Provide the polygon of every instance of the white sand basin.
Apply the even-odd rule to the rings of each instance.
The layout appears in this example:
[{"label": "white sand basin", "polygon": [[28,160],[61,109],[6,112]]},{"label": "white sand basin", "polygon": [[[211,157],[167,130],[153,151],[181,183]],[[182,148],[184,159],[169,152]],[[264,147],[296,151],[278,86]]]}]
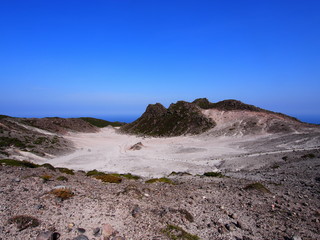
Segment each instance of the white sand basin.
[{"label": "white sand basin", "polygon": [[[215,138],[209,138],[197,136],[185,136],[166,138],[146,138],[129,135],[119,134],[112,128],[103,128],[99,133],[73,133],[65,137],[70,140],[73,141],[77,150],[73,153],[68,155],[56,158],[50,160],[50,163],[56,166],[65,167],[81,170],[89,170],[96,169],[107,172],[130,173],[148,177],[162,176],[170,173],[173,171],[185,171],[193,174],[216,170],[215,165],[219,164],[220,160],[216,159],[225,155],[237,155],[245,152],[244,150],[230,145],[230,139],[225,137]],[[144,145],[140,150],[130,150],[130,146],[140,142]]]},{"label": "white sand basin", "polygon": [[[258,168],[270,162],[270,155],[289,152],[300,149],[319,149],[320,135],[317,131],[313,135],[307,134],[308,140],[301,144],[298,140],[306,137],[306,133],[297,133],[285,135],[270,135],[266,134],[253,136],[222,136],[218,137],[210,135],[210,133],[194,136],[184,136],[165,138],[140,137],[117,133],[115,129],[107,127],[102,129],[97,133],[71,133],[64,137],[75,143],[76,151],[71,154],[51,159],[48,161],[53,165],[57,167],[64,167],[86,171],[95,169],[107,172],[126,173],[130,173],[146,177],[157,177],[167,175],[173,171],[178,172],[188,172],[192,174],[201,174],[208,171],[216,171],[218,166],[221,169],[236,171],[246,168]],[[131,147],[140,141],[143,145],[140,150],[130,150]]]}]

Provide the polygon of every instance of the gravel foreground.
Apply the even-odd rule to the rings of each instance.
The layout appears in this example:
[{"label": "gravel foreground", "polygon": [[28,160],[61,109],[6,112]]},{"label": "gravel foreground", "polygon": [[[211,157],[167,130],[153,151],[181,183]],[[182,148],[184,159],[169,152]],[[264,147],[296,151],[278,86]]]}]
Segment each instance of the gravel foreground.
[{"label": "gravel foreground", "polygon": [[[27,168],[0,165],[0,239],[41,239],[75,239],[79,240],[108,239],[120,240],[125,239],[151,239],[155,240],[176,239],[262,240],[266,239],[297,240],[316,240],[320,238],[320,150],[313,150],[274,155],[272,164],[256,170],[223,173],[228,177],[192,176],[181,173],[169,177],[175,184],[161,182],[145,183],[146,179],[131,180],[123,178],[121,183],[104,183],[79,171],[72,175],[45,168]],[[64,200],[54,195],[53,190],[66,189],[72,192]]]}]

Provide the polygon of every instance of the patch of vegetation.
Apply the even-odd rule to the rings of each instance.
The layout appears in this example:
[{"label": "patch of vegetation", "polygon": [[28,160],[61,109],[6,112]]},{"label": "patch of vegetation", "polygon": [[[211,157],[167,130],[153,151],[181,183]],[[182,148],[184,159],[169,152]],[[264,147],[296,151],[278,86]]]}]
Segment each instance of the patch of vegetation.
[{"label": "patch of vegetation", "polygon": [[310,158],[311,159],[316,157],[315,154],[311,153],[301,156],[301,158]]},{"label": "patch of vegetation", "polygon": [[163,177],[161,178],[155,178],[147,180],[145,183],[153,183],[160,182],[169,184],[173,184],[175,183],[171,180],[167,178]]},{"label": "patch of vegetation", "polygon": [[106,174],[102,175],[94,175],[93,177],[102,181],[102,182],[113,183],[120,183],[122,182],[122,178],[118,176],[115,176],[111,174]]},{"label": "patch of vegetation", "polygon": [[282,160],[287,161],[288,160],[288,156],[284,156],[283,158],[282,156]]},{"label": "patch of vegetation", "polygon": [[215,177],[222,178],[226,177],[226,176],[219,172],[206,172],[202,175],[208,177]]},{"label": "patch of vegetation", "polygon": [[62,173],[69,174],[70,175],[74,175],[75,174],[73,170],[72,169],[64,168],[56,168]]},{"label": "patch of vegetation", "polygon": [[24,143],[20,140],[16,138],[4,137],[0,137],[0,148],[14,146],[20,148],[24,148],[26,147],[25,143]]},{"label": "patch of vegetation", "polygon": [[275,163],[270,167],[273,169],[277,169],[281,166],[279,164]]},{"label": "patch of vegetation", "polygon": [[121,122],[115,121],[117,122],[112,122],[100,119],[87,117],[83,117],[79,118],[89,123],[94,126],[101,128],[109,126],[115,127],[119,127],[124,125],[126,124]]},{"label": "patch of vegetation", "polygon": [[39,166],[42,167],[49,169],[53,171],[56,171],[55,167],[54,167],[50,164],[48,163],[46,163]]},{"label": "patch of vegetation", "polygon": [[36,164],[26,161],[22,161],[11,159],[2,159],[0,160],[0,164],[1,164],[9,166],[23,167],[30,168],[35,168],[40,167],[38,166],[40,165]]},{"label": "patch of vegetation", "polygon": [[17,227],[19,231],[21,231],[30,227],[36,227],[40,225],[40,221],[36,218],[30,216],[24,215],[17,215],[19,216],[14,216],[9,219],[8,222],[10,224],[16,224]]},{"label": "patch of vegetation", "polygon": [[56,180],[61,181],[68,181],[68,178],[64,176],[60,176],[56,178],[58,179]]},{"label": "patch of vegetation", "polygon": [[38,137],[33,143],[33,144],[40,145],[48,141],[48,138],[44,137]]},{"label": "patch of vegetation", "polygon": [[106,173],[98,171],[95,169],[94,170],[88,171],[86,174],[86,176],[92,176],[105,175]]},{"label": "patch of vegetation", "polygon": [[50,193],[54,195],[58,198],[62,200],[63,201],[68,199],[74,196],[74,193],[69,189],[64,188],[61,188],[57,189],[53,189]]},{"label": "patch of vegetation", "polygon": [[50,175],[43,175],[39,177],[44,180],[42,181],[45,183],[51,180],[52,176]]},{"label": "patch of vegetation", "polygon": [[248,190],[256,190],[260,192],[267,193],[271,193],[269,189],[267,188],[262,184],[258,182],[255,182],[257,183],[253,183],[248,185],[243,189]]},{"label": "patch of vegetation", "polygon": [[169,176],[191,176],[193,175],[187,172],[176,172],[174,171],[170,173]]},{"label": "patch of vegetation", "polygon": [[124,174],[110,174],[114,176],[122,177],[133,180],[138,180],[142,177],[135,175],[130,174],[132,173],[128,173]]},{"label": "patch of vegetation", "polygon": [[185,230],[178,226],[168,224],[166,228],[161,231],[170,239],[175,240],[180,240],[178,239],[185,240],[200,240],[200,238],[198,236],[194,235],[191,234],[185,231]]}]

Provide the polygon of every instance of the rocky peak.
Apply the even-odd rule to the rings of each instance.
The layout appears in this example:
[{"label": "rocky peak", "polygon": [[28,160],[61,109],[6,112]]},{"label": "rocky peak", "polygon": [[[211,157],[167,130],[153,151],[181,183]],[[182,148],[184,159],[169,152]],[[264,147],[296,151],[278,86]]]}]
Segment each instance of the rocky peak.
[{"label": "rocky peak", "polygon": [[149,104],[147,107],[145,113],[141,116],[148,117],[156,117],[161,116],[167,112],[167,110],[162,104],[158,103],[154,104]]}]

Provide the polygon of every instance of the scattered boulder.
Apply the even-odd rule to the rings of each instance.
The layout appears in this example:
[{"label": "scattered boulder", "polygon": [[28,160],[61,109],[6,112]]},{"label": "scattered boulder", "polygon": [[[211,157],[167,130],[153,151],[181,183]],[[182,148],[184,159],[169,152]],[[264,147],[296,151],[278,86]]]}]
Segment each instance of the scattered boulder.
[{"label": "scattered boulder", "polygon": [[144,145],[140,142],[137,143],[130,147],[130,150],[141,150],[143,146],[144,148]]}]

